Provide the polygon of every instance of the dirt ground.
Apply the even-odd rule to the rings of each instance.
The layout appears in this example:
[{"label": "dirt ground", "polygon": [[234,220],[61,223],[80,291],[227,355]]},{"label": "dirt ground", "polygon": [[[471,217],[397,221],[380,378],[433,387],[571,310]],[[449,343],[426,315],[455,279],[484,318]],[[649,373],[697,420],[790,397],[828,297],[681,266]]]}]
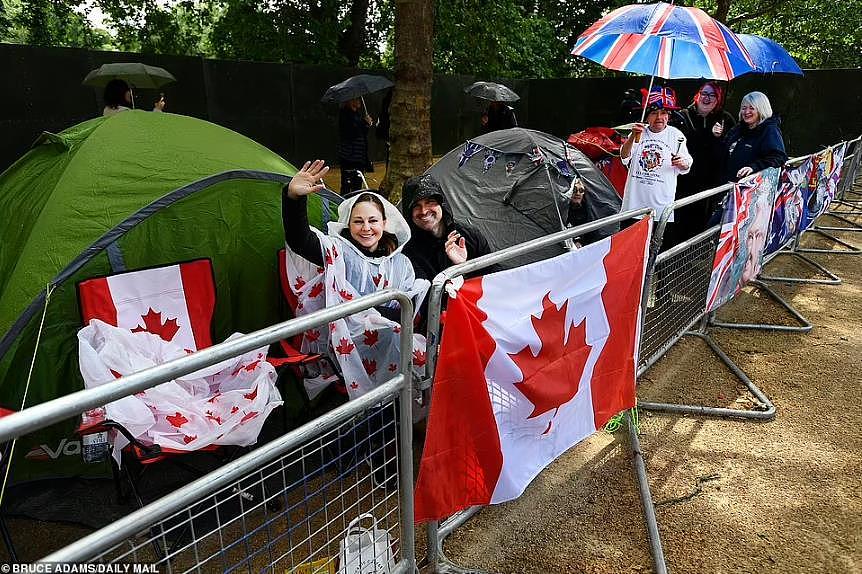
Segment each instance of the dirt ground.
[{"label": "dirt ground", "polygon": [[[862,573],[862,370],[862,258],[855,255],[812,255],[844,280],[840,286],[782,285],[776,289],[815,325],[809,334],[714,329],[715,340],[777,406],[777,418],[768,424],[640,412],[640,435],[668,569],[677,573]],[[447,539],[444,550],[448,558],[461,566],[492,572],[519,573],[574,572],[592,573],[653,572],[653,568],[627,433],[600,433],[570,451],[539,476],[518,501],[484,509]],[[639,380],[638,397],[645,400],[741,408],[750,404],[750,397],[700,339],[685,339]],[[720,313],[720,319],[747,322],[761,318],[790,325],[795,322],[770,300],[746,290]],[[807,266],[785,256],[767,266],[768,273],[786,272],[815,277]],[[835,244],[808,234],[802,245],[831,247]],[[836,235],[852,243],[862,244],[861,234],[840,232]]]}]

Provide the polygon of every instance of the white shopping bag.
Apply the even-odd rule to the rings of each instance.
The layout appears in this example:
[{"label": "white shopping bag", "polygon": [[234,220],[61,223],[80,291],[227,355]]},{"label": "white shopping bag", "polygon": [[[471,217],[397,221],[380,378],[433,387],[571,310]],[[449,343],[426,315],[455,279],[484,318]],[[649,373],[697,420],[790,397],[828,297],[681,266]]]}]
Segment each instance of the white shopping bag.
[{"label": "white shopping bag", "polygon": [[[350,522],[346,531],[345,536],[340,542],[338,574],[390,574],[395,571],[395,561],[389,534],[387,530],[378,528],[376,518],[371,514],[365,512]],[[372,526],[367,528],[360,526],[360,522],[366,518],[371,520]]]}]

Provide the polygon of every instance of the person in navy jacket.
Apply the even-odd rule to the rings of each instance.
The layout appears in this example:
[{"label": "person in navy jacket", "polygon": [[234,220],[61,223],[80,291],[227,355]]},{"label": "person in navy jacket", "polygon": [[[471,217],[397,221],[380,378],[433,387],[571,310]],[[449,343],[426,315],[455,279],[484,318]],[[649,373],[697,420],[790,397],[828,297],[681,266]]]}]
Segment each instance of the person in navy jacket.
[{"label": "person in navy jacket", "polygon": [[735,181],[769,167],[780,167],[786,162],[787,158],[778,119],[772,115],[772,107],[766,95],[760,92],[751,92],[742,98],[739,115],[740,123],[730,130],[726,139],[728,154],[726,172],[727,180]]}]

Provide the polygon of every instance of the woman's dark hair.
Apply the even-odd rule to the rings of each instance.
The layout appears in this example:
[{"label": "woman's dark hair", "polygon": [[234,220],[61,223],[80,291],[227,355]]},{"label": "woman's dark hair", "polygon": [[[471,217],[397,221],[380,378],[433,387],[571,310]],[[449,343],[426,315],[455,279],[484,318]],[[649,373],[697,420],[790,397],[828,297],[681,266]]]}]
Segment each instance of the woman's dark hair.
[{"label": "woman's dark hair", "polygon": [[115,78],[109,81],[104,90],[104,101],[106,106],[116,109],[118,107],[126,104],[125,97],[125,93],[130,90],[129,86],[124,80]]},{"label": "woman's dark hair", "polygon": [[[387,231],[383,231],[382,235],[377,248],[375,252],[383,251],[388,255],[395,251],[398,246],[398,241],[395,235]],[[374,204],[381,214],[383,221],[386,222],[386,216],[384,204],[376,195],[366,192],[360,194],[354,202],[353,207],[362,202],[368,202]],[[346,233],[346,237],[353,241],[352,236],[350,236],[349,229],[345,229]]]}]

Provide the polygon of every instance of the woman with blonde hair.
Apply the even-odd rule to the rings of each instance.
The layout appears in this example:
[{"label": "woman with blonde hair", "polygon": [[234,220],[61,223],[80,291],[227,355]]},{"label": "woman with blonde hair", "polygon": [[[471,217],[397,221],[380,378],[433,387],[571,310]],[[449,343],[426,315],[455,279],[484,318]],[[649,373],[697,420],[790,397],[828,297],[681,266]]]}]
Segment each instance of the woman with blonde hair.
[{"label": "woman with blonde hair", "polygon": [[728,180],[739,180],[755,172],[771,167],[780,167],[788,160],[779,125],[779,119],[773,116],[772,106],[764,93],[755,91],[744,96],[741,102],[739,114],[739,123],[728,134],[725,141],[728,151],[726,174]]}]

